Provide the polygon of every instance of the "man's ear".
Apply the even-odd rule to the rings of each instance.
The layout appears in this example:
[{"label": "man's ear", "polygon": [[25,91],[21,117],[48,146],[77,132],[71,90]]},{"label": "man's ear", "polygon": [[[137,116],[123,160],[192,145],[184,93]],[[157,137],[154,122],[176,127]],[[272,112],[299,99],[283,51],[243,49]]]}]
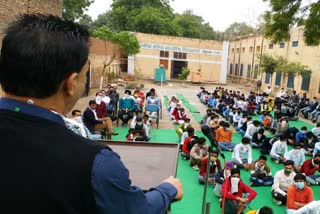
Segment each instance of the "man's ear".
[{"label": "man's ear", "polygon": [[78,73],[74,72],[72,74],[68,76],[68,77],[65,81],[65,92],[70,96],[74,95],[75,91],[75,87],[77,79]]}]

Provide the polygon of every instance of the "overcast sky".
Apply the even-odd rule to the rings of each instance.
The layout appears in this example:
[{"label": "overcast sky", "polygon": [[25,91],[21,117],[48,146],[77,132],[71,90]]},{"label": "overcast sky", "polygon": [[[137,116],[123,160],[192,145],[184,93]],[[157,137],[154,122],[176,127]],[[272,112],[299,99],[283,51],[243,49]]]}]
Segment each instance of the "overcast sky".
[{"label": "overcast sky", "polygon": [[[170,3],[175,12],[180,13],[188,9],[193,10],[194,14],[202,16],[205,21],[210,23],[214,30],[224,31],[229,25],[235,22],[245,22],[252,26],[256,24],[258,16],[266,10],[268,9],[268,4],[259,0],[173,0],[175,1]],[[90,7],[87,13],[95,20],[99,14],[103,13],[110,8],[110,4],[112,3],[112,0],[96,0]]]}]

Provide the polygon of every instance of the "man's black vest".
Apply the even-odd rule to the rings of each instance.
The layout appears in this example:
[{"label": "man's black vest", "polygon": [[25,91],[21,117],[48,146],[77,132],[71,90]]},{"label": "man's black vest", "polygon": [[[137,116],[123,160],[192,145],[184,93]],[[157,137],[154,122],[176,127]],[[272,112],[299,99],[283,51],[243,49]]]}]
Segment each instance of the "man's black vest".
[{"label": "man's black vest", "polygon": [[48,120],[16,112],[4,110],[0,110],[0,142],[1,146],[0,153],[0,192],[1,190],[0,206],[3,213],[22,214],[20,213],[46,214],[57,213],[61,214],[96,213],[95,199],[91,183],[92,169],[92,165],[96,155],[104,147],[101,145],[96,145],[90,144],[89,140],[75,134],[59,124]]}]

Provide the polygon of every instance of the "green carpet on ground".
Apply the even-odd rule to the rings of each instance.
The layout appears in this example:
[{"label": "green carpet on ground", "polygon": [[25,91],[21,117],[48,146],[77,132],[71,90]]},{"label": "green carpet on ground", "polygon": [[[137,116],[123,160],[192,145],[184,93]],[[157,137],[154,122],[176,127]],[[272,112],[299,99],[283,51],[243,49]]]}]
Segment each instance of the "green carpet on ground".
[{"label": "green carpet on ground", "polygon": [[200,113],[200,112],[197,108],[190,104],[188,100],[181,94],[177,94],[177,97],[182,101],[184,106],[191,112],[189,113]]},{"label": "green carpet on ground", "polygon": [[[191,167],[189,165],[189,161],[183,160],[179,154],[178,163],[178,168],[177,177],[182,181],[184,189],[184,196],[182,200],[172,204],[172,214],[200,214],[201,209],[204,186],[199,184],[197,179],[200,171],[196,171]],[[271,187],[252,187],[258,194],[256,198],[251,202],[250,207],[254,210],[266,205],[273,208],[275,214],[285,214],[286,210],[284,206],[277,206],[272,202],[271,191]],[[174,143],[178,143],[177,134],[173,125],[172,129],[151,129],[151,142]],[[210,213],[214,214],[221,213],[221,209],[219,205],[219,198],[216,197],[213,192],[213,186],[210,184],[207,194],[207,202],[211,203]],[[124,136],[128,133],[128,128],[119,127],[115,127],[115,130],[120,134],[117,136],[113,136],[113,140],[125,140]],[[307,126],[309,131],[313,126],[302,121],[290,121],[289,124],[300,129],[303,126]],[[284,167],[280,164],[276,164],[272,162],[268,156],[267,164],[271,167],[273,175],[279,170]],[[241,170],[241,177],[244,182],[249,184],[250,171]],[[320,200],[320,192],[318,186],[312,186],[315,200]],[[233,142],[240,143],[242,136],[238,133],[233,133]],[[257,149],[253,149],[253,160],[257,159],[260,155],[260,153]],[[232,152],[224,152],[227,160],[231,159]],[[197,131],[197,136],[203,136],[202,132]],[[249,211],[248,207],[245,212]]]}]

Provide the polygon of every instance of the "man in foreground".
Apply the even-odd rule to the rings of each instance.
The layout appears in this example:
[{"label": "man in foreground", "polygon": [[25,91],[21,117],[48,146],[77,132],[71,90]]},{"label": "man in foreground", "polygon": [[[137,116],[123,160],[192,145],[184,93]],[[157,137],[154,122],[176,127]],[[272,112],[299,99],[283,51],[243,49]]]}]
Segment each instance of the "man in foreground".
[{"label": "man in foreground", "polygon": [[106,146],[93,142],[74,133],[66,128],[63,115],[69,112],[83,93],[88,69],[88,44],[89,32],[81,26],[69,21],[64,21],[58,17],[41,15],[24,15],[10,25],[2,42],[0,68],[0,83],[5,93],[5,97],[0,100],[0,134],[2,148],[0,152],[3,174],[0,179],[1,189],[5,197],[1,198],[3,210],[8,210],[12,213],[102,213],[164,213],[172,200],[178,200],[182,198],[183,192],[181,182],[174,178],[168,178],[158,186],[145,193],[137,187],[131,185],[128,171],[121,161],[119,156]]}]

